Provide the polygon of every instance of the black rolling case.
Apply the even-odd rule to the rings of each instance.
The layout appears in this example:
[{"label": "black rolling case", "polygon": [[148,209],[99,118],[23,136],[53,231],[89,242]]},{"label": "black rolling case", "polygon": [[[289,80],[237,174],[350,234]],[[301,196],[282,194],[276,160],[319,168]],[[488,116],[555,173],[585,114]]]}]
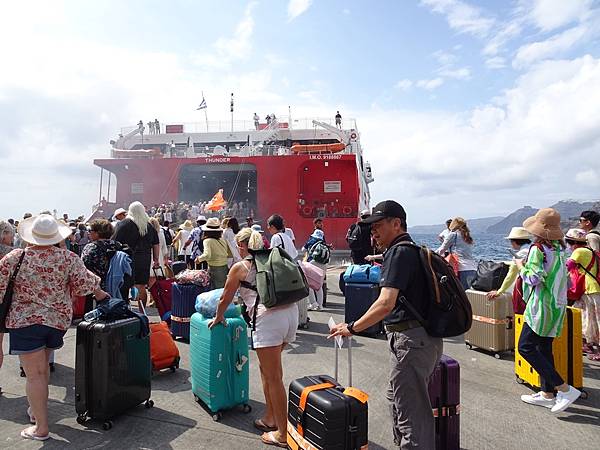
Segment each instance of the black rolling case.
[{"label": "black rolling case", "polygon": [[149,341],[149,336],[141,337],[140,330],[140,320],[135,317],[110,322],[98,321],[91,322],[83,321],[78,324],[76,335],[75,402],[78,423],[82,424],[89,418],[104,421],[103,428],[108,431],[112,426],[110,419],[142,403],[147,407],[152,407],[151,392],[151,363]]},{"label": "black rolling case", "polygon": [[[336,381],[338,377],[338,347],[334,341],[336,351],[335,378],[325,375],[309,376],[297,379],[291,382],[289,389],[287,437],[289,449],[320,450],[356,450],[368,448],[368,395],[353,387],[344,388]],[[352,386],[351,365],[351,338],[348,342],[349,385]]]}]

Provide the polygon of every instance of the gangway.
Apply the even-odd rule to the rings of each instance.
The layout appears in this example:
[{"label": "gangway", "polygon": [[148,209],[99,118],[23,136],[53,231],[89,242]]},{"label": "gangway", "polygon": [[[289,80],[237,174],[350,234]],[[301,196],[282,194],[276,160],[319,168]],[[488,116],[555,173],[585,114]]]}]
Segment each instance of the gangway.
[{"label": "gangway", "polygon": [[350,134],[336,127],[330,125],[321,121],[313,120],[312,122],[314,126],[319,126],[327,130],[336,135],[340,138],[340,142],[344,143],[345,145],[349,145],[351,137]]}]

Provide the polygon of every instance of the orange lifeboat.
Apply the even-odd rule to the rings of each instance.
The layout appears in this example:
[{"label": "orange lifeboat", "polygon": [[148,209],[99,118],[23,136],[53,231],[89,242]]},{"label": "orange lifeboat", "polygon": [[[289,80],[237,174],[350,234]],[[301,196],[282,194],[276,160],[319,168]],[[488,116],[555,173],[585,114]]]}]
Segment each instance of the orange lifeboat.
[{"label": "orange lifeboat", "polygon": [[336,153],[344,150],[347,146],[343,143],[339,142],[332,144],[316,144],[306,145],[296,144],[291,147],[292,152],[299,154],[304,153],[309,153],[307,154],[316,153],[318,154],[323,153]]}]

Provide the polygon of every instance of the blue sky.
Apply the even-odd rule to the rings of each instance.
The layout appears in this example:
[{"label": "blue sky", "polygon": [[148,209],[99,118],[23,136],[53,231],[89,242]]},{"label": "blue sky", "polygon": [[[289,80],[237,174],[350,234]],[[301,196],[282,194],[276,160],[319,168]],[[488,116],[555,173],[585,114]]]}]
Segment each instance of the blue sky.
[{"label": "blue sky", "polygon": [[108,155],[108,140],[114,138],[120,128],[151,117],[174,122],[199,121],[204,118],[193,110],[205,92],[210,120],[228,119],[229,92],[235,92],[237,118],[249,118],[253,112],[285,114],[289,104],[295,117],[332,116],[338,108],[344,117],[356,117],[367,158],[372,162],[376,182],[371,185],[373,201],[393,197],[406,205],[411,223],[435,223],[455,215],[475,217],[508,213],[523,205],[546,206],[562,199],[598,199],[600,130],[595,118],[600,117],[600,17],[598,0],[542,0],[484,1],[454,0],[350,1],[296,0],[286,1],[100,1],[12,2],[4,6],[0,29],[5,61],[12,62],[0,75],[0,163],[4,168],[0,216],[20,216],[23,212],[57,208],[73,214],[86,213],[97,199],[98,171],[90,160]]}]

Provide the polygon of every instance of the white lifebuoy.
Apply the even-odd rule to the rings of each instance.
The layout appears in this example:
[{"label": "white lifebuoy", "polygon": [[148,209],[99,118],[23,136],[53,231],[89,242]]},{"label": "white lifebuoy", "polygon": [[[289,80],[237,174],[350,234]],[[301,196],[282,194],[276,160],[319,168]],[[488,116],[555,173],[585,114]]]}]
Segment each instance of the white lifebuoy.
[{"label": "white lifebuoy", "polygon": [[302,211],[305,216],[309,216],[312,215],[312,208],[307,206],[303,207]]},{"label": "white lifebuoy", "polygon": [[352,140],[356,140],[358,136],[356,132],[352,132],[350,135],[350,137]]},{"label": "white lifebuoy", "polygon": [[351,215],[352,211],[352,208],[349,206],[344,206],[342,212],[345,216],[347,216]]}]

